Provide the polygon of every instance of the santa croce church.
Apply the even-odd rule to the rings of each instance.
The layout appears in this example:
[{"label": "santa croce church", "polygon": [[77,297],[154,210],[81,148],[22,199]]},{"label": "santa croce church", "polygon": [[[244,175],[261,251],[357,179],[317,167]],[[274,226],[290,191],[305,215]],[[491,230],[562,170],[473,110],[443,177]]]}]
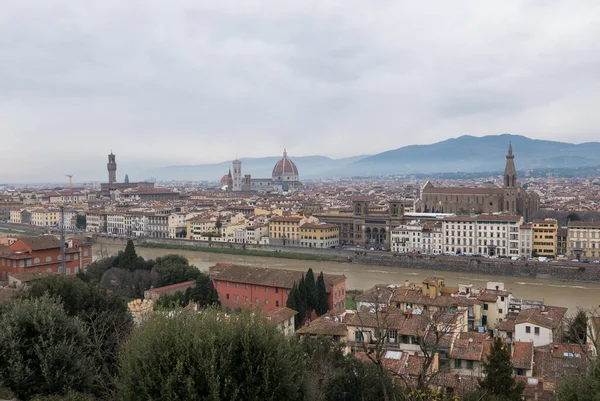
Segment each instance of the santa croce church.
[{"label": "santa croce church", "polygon": [[441,213],[474,214],[504,212],[508,214],[523,216],[526,222],[531,220],[532,215],[539,210],[539,196],[535,193],[529,193],[517,184],[517,174],[514,162],[514,156],[511,145],[509,145],[506,161],[502,187],[482,187],[478,188],[458,187],[436,187],[428,180],[421,189],[419,199],[415,204],[415,211],[426,213]]}]

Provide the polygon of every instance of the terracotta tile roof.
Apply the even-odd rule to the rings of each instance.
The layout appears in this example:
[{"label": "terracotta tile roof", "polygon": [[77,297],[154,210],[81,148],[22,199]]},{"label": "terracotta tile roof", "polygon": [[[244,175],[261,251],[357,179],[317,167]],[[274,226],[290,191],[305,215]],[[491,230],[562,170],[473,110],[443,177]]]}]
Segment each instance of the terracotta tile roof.
[{"label": "terracotta tile roof", "polygon": [[49,276],[58,274],[58,273],[42,271],[32,271],[34,272],[12,273],[8,275],[21,282],[26,283],[35,280],[44,278]]},{"label": "terracotta tile roof", "polygon": [[[242,265],[218,264],[210,268],[209,274],[213,280],[226,281],[255,285],[268,286],[290,289],[293,287],[294,283],[298,283],[305,272],[299,271],[279,269],[266,268]],[[341,275],[324,274],[325,284],[328,293],[334,285],[346,280],[345,276]]]},{"label": "terracotta tile roof", "polygon": [[[34,251],[43,250],[49,249],[60,248],[60,241],[56,237],[48,235],[49,236],[27,237],[23,237],[19,239]],[[11,246],[11,249],[18,249],[19,240]]]},{"label": "terracotta tile roof", "polygon": [[335,224],[305,224],[301,226],[300,225],[300,230],[307,229],[322,229],[339,228],[339,226]]},{"label": "terracotta tile roof", "polygon": [[336,322],[332,317],[328,315],[324,315],[312,321],[307,325],[303,327],[296,331],[296,334],[303,335],[314,335],[337,336],[343,337],[347,336],[347,324],[343,322],[339,321]]},{"label": "terracotta tile roof", "polygon": [[568,223],[568,227],[571,228],[593,228],[600,229],[600,222],[593,222],[573,221],[569,221]]},{"label": "terracotta tile roof", "polygon": [[506,319],[499,323],[497,327],[499,331],[508,332],[510,332],[514,333],[515,331],[515,319]]},{"label": "terracotta tile roof", "polygon": [[525,369],[529,370],[533,369],[533,357],[534,351],[533,342],[516,342],[512,344],[512,356],[511,356],[514,367],[520,369]]},{"label": "terracotta tile roof", "polygon": [[443,194],[441,195],[449,194],[462,195],[460,194],[471,195],[475,195],[502,194],[503,190],[502,188],[496,187],[470,188],[468,187],[428,187],[423,189],[422,194]]},{"label": "terracotta tile roof", "polygon": [[521,216],[497,215],[480,215],[476,218],[478,222],[485,222],[487,221],[496,222],[500,221],[517,222],[521,220]]},{"label": "terracotta tile roof", "polygon": [[455,341],[450,354],[450,358],[456,359],[476,361],[480,361],[484,360],[484,341],[474,336],[467,338],[457,338]]},{"label": "terracotta tile roof", "polygon": [[267,318],[275,324],[279,324],[284,322],[290,318],[293,318],[298,312],[295,311],[287,307],[283,307],[267,312],[266,314]]},{"label": "terracotta tile roof", "polygon": [[184,287],[186,288],[189,286],[194,285],[196,281],[194,280],[190,280],[192,281],[188,281],[162,287],[155,288],[148,290],[147,291],[147,292],[152,293],[159,293],[170,290]]},{"label": "terracotta tile roof", "polygon": [[567,311],[567,308],[551,306],[544,306],[540,308],[534,308],[522,310],[519,313],[514,324],[519,324],[528,323],[533,324],[550,329],[555,329],[561,325],[563,318]]},{"label": "terracotta tile roof", "polygon": [[393,329],[397,330],[399,335],[418,336],[422,335],[428,324],[428,320],[426,316],[422,315],[416,315],[406,314],[400,310],[392,307],[389,311],[383,311],[371,312],[366,309],[357,312],[348,322],[348,326]]},{"label": "terracotta tile roof", "polygon": [[269,220],[272,222],[293,222],[298,223],[304,218],[302,217],[274,217]]},{"label": "terracotta tile roof", "polygon": [[[588,361],[584,353],[577,352],[577,350],[581,351],[583,349],[573,344],[550,344],[545,346],[535,348],[534,357],[534,364],[533,373],[534,377],[539,377],[548,382],[559,382],[563,376],[571,375],[584,374],[588,366]],[[566,353],[565,355],[561,351]]]}]

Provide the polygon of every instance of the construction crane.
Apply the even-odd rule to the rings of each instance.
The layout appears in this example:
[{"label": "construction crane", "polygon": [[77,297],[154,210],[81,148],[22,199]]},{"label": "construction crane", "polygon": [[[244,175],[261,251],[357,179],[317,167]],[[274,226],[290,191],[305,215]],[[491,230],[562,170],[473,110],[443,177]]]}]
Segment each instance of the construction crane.
[{"label": "construction crane", "polygon": [[72,179],[73,175],[67,174],[64,176],[68,177],[69,181],[69,189],[72,189]]}]

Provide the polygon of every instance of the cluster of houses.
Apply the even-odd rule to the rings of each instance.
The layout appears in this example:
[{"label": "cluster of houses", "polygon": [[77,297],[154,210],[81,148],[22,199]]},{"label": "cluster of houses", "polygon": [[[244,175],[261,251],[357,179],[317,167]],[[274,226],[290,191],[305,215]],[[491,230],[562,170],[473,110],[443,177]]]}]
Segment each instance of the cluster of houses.
[{"label": "cluster of houses", "polygon": [[[515,377],[527,384],[527,394],[536,399],[550,396],[556,388],[556,384],[566,375],[584,373],[588,359],[597,356],[597,343],[600,330],[600,317],[591,317],[588,323],[589,332],[585,343],[568,344],[563,341],[563,332],[567,324],[567,308],[545,305],[541,302],[517,299],[498,282],[488,282],[486,288],[478,289],[470,285],[446,286],[441,278],[431,277],[418,284],[406,282],[402,285],[378,285],[357,296],[355,310],[332,311],[306,324],[295,333],[299,336],[327,336],[358,356],[365,358],[365,354],[380,354],[384,365],[390,369],[393,376],[415,381],[420,374],[426,374],[433,378],[431,384],[439,389],[461,393],[476,389],[478,378],[484,375],[483,366],[495,338],[502,338],[511,354]],[[425,365],[427,372],[419,371]]]},{"label": "cluster of houses", "polygon": [[[436,277],[427,278],[420,283],[405,282],[401,285],[378,285],[354,297],[355,307],[347,309],[346,278],[342,275],[324,275],[328,297],[329,312],[324,315],[307,317],[298,331],[294,327],[294,317],[297,312],[285,307],[292,287],[302,278],[303,271],[283,270],[231,264],[218,264],[210,268],[210,275],[224,309],[260,308],[271,322],[287,335],[328,337],[358,358],[369,359],[369,355],[381,354],[382,362],[391,372],[393,377],[401,377],[405,380],[416,380],[419,375],[427,374],[433,387],[458,394],[476,389],[477,380],[484,376],[483,366],[495,338],[502,338],[510,352],[516,378],[526,384],[526,399],[547,399],[551,397],[561,379],[567,375],[582,373],[588,360],[597,356],[597,343],[600,332],[600,317],[589,317],[587,341],[576,344],[565,343],[563,335],[567,325],[567,308],[547,305],[540,301],[518,299],[499,282],[488,282],[485,288],[476,288],[472,285],[446,286],[443,279]],[[146,301],[146,310],[151,310],[151,302],[163,295],[183,291],[195,282],[187,282],[163,288],[148,290],[145,301],[135,301],[129,309],[141,311]]]}]

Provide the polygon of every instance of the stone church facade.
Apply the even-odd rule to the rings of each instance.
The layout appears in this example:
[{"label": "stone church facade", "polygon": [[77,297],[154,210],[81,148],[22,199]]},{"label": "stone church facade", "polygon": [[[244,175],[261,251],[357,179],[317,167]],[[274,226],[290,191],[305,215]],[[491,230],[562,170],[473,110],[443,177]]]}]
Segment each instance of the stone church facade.
[{"label": "stone church facade", "polygon": [[509,145],[506,161],[502,187],[483,187],[479,188],[457,187],[436,187],[428,180],[422,188],[419,199],[415,204],[415,212],[440,213],[475,214],[504,212],[513,215],[519,215],[524,217],[525,221],[531,221],[532,215],[539,210],[539,196],[535,193],[529,193],[517,184],[517,174],[514,162],[514,156],[511,145]]}]

